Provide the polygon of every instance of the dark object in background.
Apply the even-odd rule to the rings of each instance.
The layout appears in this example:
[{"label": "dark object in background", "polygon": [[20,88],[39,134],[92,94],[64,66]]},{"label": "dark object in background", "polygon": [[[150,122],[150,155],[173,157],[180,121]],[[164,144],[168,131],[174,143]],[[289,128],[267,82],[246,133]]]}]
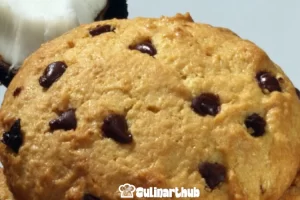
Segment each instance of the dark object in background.
[{"label": "dark object in background", "polygon": [[10,65],[2,60],[0,56],[0,83],[7,87],[8,87],[9,84],[13,78],[16,72],[14,71],[9,71]]},{"label": "dark object in background", "polygon": [[104,14],[103,17],[104,20],[116,18],[119,19],[123,19],[128,17],[128,6],[126,0],[109,0],[108,3],[108,8]]}]

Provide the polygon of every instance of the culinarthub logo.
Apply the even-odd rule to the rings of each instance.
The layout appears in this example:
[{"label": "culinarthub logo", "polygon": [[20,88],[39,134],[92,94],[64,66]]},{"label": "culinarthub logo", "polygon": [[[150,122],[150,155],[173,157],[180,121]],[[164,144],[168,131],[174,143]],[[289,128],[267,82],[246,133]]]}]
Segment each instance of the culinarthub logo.
[{"label": "culinarthub logo", "polygon": [[176,187],[172,189],[159,188],[155,187],[151,187],[147,188],[137,187],[137,188],[133,185],[127,183],[119,186],[119,189],[121,198],[134,198],[134,194],[137,198],[174,198],[172,197],[181,198],[196,198],[200,197],[200,190],[196,188],[191,188],[187,189],[182,187],[180,188]]}]

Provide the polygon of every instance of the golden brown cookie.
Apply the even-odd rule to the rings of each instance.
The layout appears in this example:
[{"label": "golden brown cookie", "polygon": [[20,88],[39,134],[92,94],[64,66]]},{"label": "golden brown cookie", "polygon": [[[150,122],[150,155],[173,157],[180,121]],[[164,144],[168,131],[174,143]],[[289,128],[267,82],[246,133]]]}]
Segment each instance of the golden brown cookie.
[{"label": "golden brown cookie", "polygon": [[8,188],[7,184],[6,183],[6,179],[3,173],[3,169],[1,167],[0,169],[0,200],[13,200],[13,197],[11,193]]},{"label": "golden brown cookie", "polygon": [[198,188],[201,192],[199,199],[213,200],[234,199],[279,199],[292,182],[297,172],[299,160],[300,101],[293,85],[280,68],[274,64],[264,52],[254,44],[237,36],[229,30],[193,22],[189,15],[178,15],[172,18],[164,17],[157,19],[138,18],[130,20],[110,20],[81,26],[66,34],[44,45],[27,59],[8,89],[0,113],[0,130],[3,134],[3,142],[0,146],[1,161],[6,169],[5,174],[17,200],[41,200],[120,199],[119,186],[128,183],[138,187],[175,188]]}]

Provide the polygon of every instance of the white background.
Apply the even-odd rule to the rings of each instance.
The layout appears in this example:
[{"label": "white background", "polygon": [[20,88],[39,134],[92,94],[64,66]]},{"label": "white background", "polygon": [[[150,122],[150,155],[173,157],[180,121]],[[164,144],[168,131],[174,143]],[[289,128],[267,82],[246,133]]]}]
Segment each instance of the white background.
[{"label": "white background", "polygon": [[[300,66],[299,62],[300,54],[300,0],[209,0],[128,0],[130,17],[131,18],[139,16],[150,17],[158,17],[162,15],[170,16],[174,15],[178,12],[190,12],[196,22],[208,23],[213,25],[226,27],[231,29],[243,38],[249,39],[265,50],[269,55],[273,61],[280,65],[297,87],[300,87],[300,81],[298,77],[300,73]],[[0,88],[0,103],[3,97],[4,88]]]}]

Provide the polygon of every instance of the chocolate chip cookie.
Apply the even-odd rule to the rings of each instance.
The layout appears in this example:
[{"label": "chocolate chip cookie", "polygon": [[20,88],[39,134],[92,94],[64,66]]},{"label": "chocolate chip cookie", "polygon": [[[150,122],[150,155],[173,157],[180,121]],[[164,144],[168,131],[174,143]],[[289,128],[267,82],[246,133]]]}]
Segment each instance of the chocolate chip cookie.
[{"label": "chocolate chip cookie", "polygon": [[7,90],[0,114],[0,131],[2,135],[2,142],[0,146],[0,158],[6,168],[5,173],[8,182],[17,200],[41,200],[120,199],[119,186],[128,183],[137,187],[176,188],[198,188],[201,192],[199,199],[213,200],[238,199],[279,199],[292,183],[299,166],[300,101],[295,88],[283,71],[258,47],[227,29],[193,22],[191,16],[178,14],[174,17],[162,17],[158,19],[142,18],[127,20],[110,20],[83,25],[44,45],[27,59]]}]

